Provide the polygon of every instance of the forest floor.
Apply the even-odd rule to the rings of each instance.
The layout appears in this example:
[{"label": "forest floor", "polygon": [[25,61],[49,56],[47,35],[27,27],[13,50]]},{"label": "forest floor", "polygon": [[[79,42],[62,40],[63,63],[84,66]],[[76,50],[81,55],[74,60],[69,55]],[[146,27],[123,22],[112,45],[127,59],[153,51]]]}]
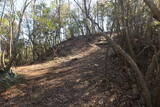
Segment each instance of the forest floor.
[{"label": "forest floor", "polygon": [[[133,90],[136,88],[129,88],[130,84],[127,82],[128,78],[127,74],[124,78],[124,74],[119,72],[121,68],[117,67],[118,64],[120,64],[117,58],[108,59],[107,75],[114,80],[110,82],[104,79],[105,69],[105,61],[106,47],[100,47],[96,45],[96,43],[100,37],[97,37],[96,39],[89,43],[83,40],[78,40],[79,42],[75,41],[75,43],[70,43],[71,45],[77,47],[71,51],[73,53],[64,57],[58,57],[53,60],[44,62],[42,63],[24,66],[14,68],[17,74],[23,76],[23,80],[18,84],[11,87],[11,88],[0,94],[0,107],[138,107],[144,105],[139,103],[140,98],[136,97],[139,95]],[[137,87],[134,83],[131,87]]]}]

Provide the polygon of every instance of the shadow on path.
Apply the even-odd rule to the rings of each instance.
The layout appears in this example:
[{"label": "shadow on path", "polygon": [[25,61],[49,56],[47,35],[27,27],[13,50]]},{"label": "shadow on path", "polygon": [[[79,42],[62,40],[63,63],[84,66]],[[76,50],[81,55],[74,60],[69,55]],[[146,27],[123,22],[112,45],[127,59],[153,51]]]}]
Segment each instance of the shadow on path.
[{"label": "shadow on path", "polygon": [[71,59],[70,61],[64,62],[58,65],[59,66],[44,67],[35,69],[27,73],[46,71],[43,75],[39,75],[31,78],[26,78],[24,83],[21,84],[14,87],[8,93],[10,94],[2,94],[2,96],[5,100],[4,106],[32,107],[44,107],[48,106],[55,107],[64,107],[87,106],[92,105],[93,107],[96,102],[95,101],[98,97],[99,94],[104,94],[98,88],[97,84],[102,80],[104,73],[104,56],[105,50],[101,49],[87,56],[80,58]]}]

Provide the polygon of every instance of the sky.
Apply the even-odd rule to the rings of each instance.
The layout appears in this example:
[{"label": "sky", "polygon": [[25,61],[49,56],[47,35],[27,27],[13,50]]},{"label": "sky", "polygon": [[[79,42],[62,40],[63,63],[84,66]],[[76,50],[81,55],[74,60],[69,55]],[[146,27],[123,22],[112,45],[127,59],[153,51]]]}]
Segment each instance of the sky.
[{"label": "sky", "polygon": [[[15,5],[16,6],[16,10],[20,10],[24,7],[23,6],[25,0],[16,0]],[[42,2],[42,1],[48,5],[46,6],[50,6],[52,4],[50,3],[56,0],[37,0],[37,2]],[[78,7],[75,3],[74,0],[69,0],[70,1],[71,3],[71,8]],[[92,4],[95,4],[97,0],[92,0]],[[76,0],[80,2],[83,0]],[[67,3],[68,0],[66,0],[65,0]],[[27,0],[29,1],[31,0]],[[98,0],[100,1],[102,0]]]},{"label": "sky", "polygon": [[[15,3],[17,10],[20,10],[22,7],[25,0],[16,0],[16,3]],[[48,5],[46,6],[50,6],[51,2],[56,0],[36,0],[39,1],[43,1]],[[74,7],[76,4],[74,2],[74,0],[70,0],[70,1]],[[97,0],[92,0],[93,5],[95,3],[96,3]],[[100,0],[98,1],[102,1],[104,0]],[[80,1],[82,0],[77,0]],[[65,0],[67,1],[69,0]]]}]

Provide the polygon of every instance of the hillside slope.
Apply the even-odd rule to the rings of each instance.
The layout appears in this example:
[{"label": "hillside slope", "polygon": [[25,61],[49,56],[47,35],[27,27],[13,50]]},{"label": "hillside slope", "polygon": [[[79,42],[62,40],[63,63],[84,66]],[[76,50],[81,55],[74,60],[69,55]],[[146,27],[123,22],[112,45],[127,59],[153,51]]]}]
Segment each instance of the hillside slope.
[{"label": "hillside slope", "polygon": [[[34,106],[45,106],[64,107],[71,106],[69,107],[93,105],[97,102],[98,98],[102,93],[98,92],[98,88],[97,84],[101,81],[101,77],[103,76],[104,66],[104,57],[105,49],[102,49],[94,44],[99,38],[98,35],[96,38],[91,37],[91,39],[87,40],[89,39],[84,40],[80,39],[68,41],[67,43],[63,43],[64,45],[68,44],[73,43],[69,46],[74,47],[72,50],[66,49],[70,51],[71,51],[71,55],[67,55],[66,57],[59,57],[52,61],[49,61],[44,63],[26,66],[19,67],[15,68],[15,70],[19,75],[23,75],[24,77],[24,81],[20,84],[14,86],[5,92],[1,94],[0,103],[1,105],[8,106],[16,106],[20,107],[27,106],[31,107]],[[92,42],[87,42],[90,41]]]},{"label": "hillside slope", "polygon": [[106,49],[109,49],[105,45],[99,46],[96,45],[99,41],[104,39],[104,37],[98,36],[92,36],[75,38],[64,42],[59,46],[61,47],[59,52],[64,55],[57,57],[53,60],[38,64],[31,65],[18,67],[15,68],[16,73],[23,76],[24,80],[21,83],[11,87],[10,89],[0,94],[0,105],[7,107],[136,107],[140,107],[144,106],[143,102],[139,96],[139,92],[134,90],[137,89],[135,84],[129,83],[130,79],[129,75],[125,71],[121,63],[121,59],[115,55],[105,58],[106,53]]}]

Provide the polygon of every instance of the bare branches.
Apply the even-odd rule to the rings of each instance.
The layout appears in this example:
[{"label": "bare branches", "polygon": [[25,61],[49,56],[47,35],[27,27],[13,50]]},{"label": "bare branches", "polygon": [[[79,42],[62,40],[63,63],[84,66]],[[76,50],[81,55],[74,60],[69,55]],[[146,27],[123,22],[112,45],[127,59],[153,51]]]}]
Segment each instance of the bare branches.
[{"label": "bare branches", "polygon": [[84,11],[82,7],[81,7],[79,3],[75,0],[74,1],[81,10],[83,13]]},{"label": "bare branches", "polygon": [[1,15],[0,20],[0,24],[1,26],[2,17],[3,19],[4,12],[6,5],[6,0],[4,2],[4,3]]},{"label": "bare branches", "polygon": [[21,12],[18,25],[18,30],[16,36],[16,40],[15,38],[16,42],[15,40],[14,45],[13,47],[14,51],[12,58],[11,58],[9,63],[6,68],[9,69],[11,68],[14,60],[16,59],[17,51],[18,42],[21,30],[21,26],[23,19],[24,14],[27,8],[32,1],[33,0],[30,0],[28,3],[28,0],[25,0],[24,5],[22,10],[22,14]]},{"label": "bare branches", "polygon": [[26,0],[23,7],[22,12],[20,15],[19,23],[18,26],[18,30],[16,40],[18,40],[20,35],[21,27],[21,22],[22,24],[24,14],[27,8],[32,1],[33,0],[30,0],[28,3],[28,0]]},{"label": "bare branches", "polygon": [[145,78],[148,79],[150,78],[148,77],[152,75],[150,74],[155,70],[153,69],[157,68],[159,72],[159,68],[158,64],[156,68],[156,66],[158,58],[160,55],[160,51],[158,52],[154,55],[153,54],[152,60],[149,66],[148,67],[147,71],[145,75]]},{"label": "bare branches", "polygon": [[91,22],[92,24],[96,25],[101,32],[103,32],[103,30],[99,25],[92,17],[89,12],[91,3],[91,0],[90,0],[89,5],[89,9],[87,9],[86,2],[87,1],[84,1],[84,5],[85,11],[76,0],[74,0],[77,5],[81,10],[84,14],[85,12],[86,18],[88,18]]}]

